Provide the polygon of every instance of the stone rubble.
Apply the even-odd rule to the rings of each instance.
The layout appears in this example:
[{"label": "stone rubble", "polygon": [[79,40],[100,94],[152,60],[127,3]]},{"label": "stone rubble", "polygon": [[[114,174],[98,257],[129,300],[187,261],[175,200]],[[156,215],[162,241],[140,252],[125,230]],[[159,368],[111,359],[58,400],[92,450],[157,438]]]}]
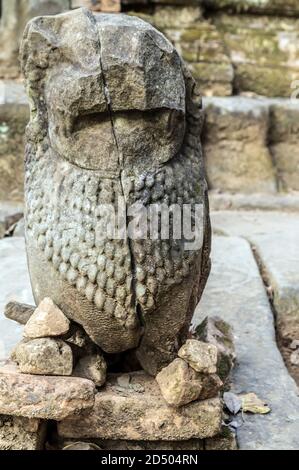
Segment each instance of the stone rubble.
[{"label": "stone rubble", "polygon": [[106,380],[107,366],[106,362],[103,356],[99,354],[91,356],[86,356],[80,359],[75,368],[73,374],[75,376],[85,378],[90,380],[95,383],[96,387],[100,387],[104,385]]},{"label": "stone rubble", "polygon": [[5,317],[18,323],[21,325],[26,325],[30,318],[33,314],[36,308],[36,307],[18,302],[13,301],[8,303],[5,307],[4,312]]},{"label": "stone rubble", "polygon": [[183,359],[196,371],[205,374],[213,374],[217,372],[217,350],[216,346],[212,344],[208,344],[194,339],[188,339],[178,352],[178,356]]},{"label": "stone rubble", "polygon": [[197,374],[184,360],[177,358],[166,367],[161,370],[156,377],[159,387],[164,398],[168,404],[179,407],[187,404],[193,401],[197,400],[202,390],[201,380],[197,379]]},{"label": "stone rubble", "polygon": [[219,317],[206,317],[201,324],[196,327],[195,333],[196,339],[207,343],[214,344],[217,348],[217,373],[222,381],[226,381],[234,365],[236,357],[234,343],[233,331],[230,325]]},{"label": "stone rubble", "polygon": [[27,450],[25,451],[39,450],[43,449],[44,442],[46,435],[46,423],[38,419],[31,419],[14,416],[0,415],[0,451],[8,451],[13,450],[20,451]]},{"label": "stone rubble", "polygon": [[60,339],[44,338],[39,338],[37,339],[20,342],[14,350],[11,358],[18,364],[20,371],[25,374],[44,375],[71,376],[73,369],[73,354],[70,346]]},{"label": "stone rubble", "polygon": [[70,326],[70,322],[66,316],[63,313],[54,303],[50,298],[44,298],[40,303],[28,321],[24,328],[24,337],[32,339],[50,337],[56,337],[61,336],[65,334],[69,331]]}]

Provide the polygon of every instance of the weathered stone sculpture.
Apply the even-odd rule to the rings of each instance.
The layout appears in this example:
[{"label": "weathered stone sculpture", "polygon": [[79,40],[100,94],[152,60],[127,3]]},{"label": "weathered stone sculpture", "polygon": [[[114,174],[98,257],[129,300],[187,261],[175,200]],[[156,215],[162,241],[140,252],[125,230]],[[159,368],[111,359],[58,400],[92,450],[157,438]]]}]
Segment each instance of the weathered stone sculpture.
[{"label": "weathered stone sculpture", "polygon": [[[172,45],[153,27],[137,18],[120,15],[93,14],[83,8],[70,13],[34,19],[27,25],[21,50],[22,64],[31,105],[31,117],[27,132],[26,163],[26,240],[29,266],[36,303],[49,296],[70,319],[82,325],[93,341],[106,353],[118,353],[134,349],[143,368],[153,375],[175,358],[179,348],[186,339],[193,311],[205,284],[209,270],[210,235],[207,196],[200,142],[201,114],[200,99],[195,90],[195,84]],[[169,239],[133,238],[128,235],[115,240],[101,237],[107,223],[102,205],[112,205],[117,216],[120,212],[118,200],[123,200],[127,208],[137,203],[147,208],[152,204],[177,204],[181,210],[184,204],[199,205],[203,208],[200,224],[203,234],[203,245],[190,251],[185,250],[185,239],[176,239],[171,232]],[[126,225],[131,221],[127,214]]]}]

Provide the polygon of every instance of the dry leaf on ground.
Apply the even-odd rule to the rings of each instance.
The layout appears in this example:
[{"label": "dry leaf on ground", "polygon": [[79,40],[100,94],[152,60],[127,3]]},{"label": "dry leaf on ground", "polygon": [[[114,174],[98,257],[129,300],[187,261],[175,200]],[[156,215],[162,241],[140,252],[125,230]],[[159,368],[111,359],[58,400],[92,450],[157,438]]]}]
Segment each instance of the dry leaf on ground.
[{"label": "dry leaf on ground", "polygon": [[255,393],[247,393],[249,394],[239,395],[239,397],[241,401],[241,407],[243,412],[248,412],[256,414],[266,414],[270,412],[271,410],[270,408],[263,400],[259,399]]}]

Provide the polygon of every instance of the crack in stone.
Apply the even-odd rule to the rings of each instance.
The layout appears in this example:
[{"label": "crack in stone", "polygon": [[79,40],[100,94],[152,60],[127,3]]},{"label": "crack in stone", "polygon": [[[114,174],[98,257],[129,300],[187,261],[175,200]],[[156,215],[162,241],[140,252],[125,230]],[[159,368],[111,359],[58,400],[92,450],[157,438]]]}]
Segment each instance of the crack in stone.
[{"label": "crack in stone", "polygon": [[[127,209],[127,201],[125,195],[125,190],[123,181],[124,163],[122,152],[120,150],[114,123],[113,115],[113,111],[111,105],[111,101],[108,84],[105,75],[102,60],[102,47],[100,35],[95,21],[93,16],[93,20],[97,29],[97,32],[99,44],[99,59],[100,67],[102,74],[103,83],[104,87],[104,94],[106,102],[111,125],[112,134],[118,155],[118,162],[121,169],[119,177],[122,195],[122,197],[125,203],[126,211],[126,230],[129,223]],[[131,287],[132,293],[132,300],[135,310],[137,316],[141,325],[144,323],[142,314],[140,310],[140,306],[137,301],[136,290],[136,262],[132,246],[132,243],[129,237],[127,237],[128,247],[130,254],[132,273],[132,283]]]}]

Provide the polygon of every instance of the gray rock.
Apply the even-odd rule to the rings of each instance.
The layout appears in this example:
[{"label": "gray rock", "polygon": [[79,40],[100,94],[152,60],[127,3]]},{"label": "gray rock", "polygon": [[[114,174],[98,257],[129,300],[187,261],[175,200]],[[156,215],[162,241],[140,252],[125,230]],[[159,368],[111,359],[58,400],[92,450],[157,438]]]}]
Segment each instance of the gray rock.
[{"label": "gray rock", "polygon": [[71,347],[61,340],[48,338],[42,338],[21,342],[15,349],[12,356],[19,366],[20,371],[25,374],[42,375],[53,375],[68,376],[72,374],[73,368],[73,357]]},{"label": "gray rock", "polygon": [[[238,362],[232,374],[232,392],[237,393],[254,392],[260,398],[266,400],[271,408],[271,413],[263,416],[247,414],[245,422],[237,431],[237,437],[240,449],[270,449],[274,450],[285,449],[299,449],[299,406],[298,389],[287,371],[276,344],[273,317],[268,299],[256,264],[248,243],[243,239],[232,237],[216,237],[213,242],[213,268],[203,298],[196,311],[193,321],[196,326],[208,315],[220,316],[234,328],[236,352]],[[236,219],[241,217],[236,213]]]},{"label": "gray rock", "polygon": [[25,326],[23,333],[24,337],[33,339],[37,338],[52,337],[62,336],[68,332],[70,327],[70,322],[60,309],[53,303],[52,299],[48,298],[44,298],[39,304]]},{"label": "gray rock", "polygon": [[[205,283],[209,269],[210,239],[206,185],[203,168],[199,134],[202,120],[201,101],[192,78],[171,43],[153,27],[139,19],[124,15],[94,15],[83,8],[65,14],[32,20],[26,28],[21,49],[21,58],[28,93],[34,103],[27,135],[26,178],[26,239],[30,273],[36,302],[49,296],[70,319],[80,324],[95,343],[106,353],[119,353],[138,347],[138,358],[143,368],[153,375],[175,358],[178,347],[187,337],[191,316]],[[101,208],[102,204],[112,204],[116,217],[120,216],[119,196],[127,209],[141,202],[146,208],[152,202],[165,203],[168,208],[176,201],[181,212],[185,203],[199,204],[203,209],[198,228],[204,235],[204,245],[185,251],[172,236],[167,240],[129,239],[129,233],[119,240],[106,237],[107,219]]]},{"label": "gray rock", "polygon": [[188,339],[178,352],[178,356],[186,361],[195,371],[206,374],[212,374],[216,373],[217,369],[216,367],[217,363],[217,350],[216,346],[212,344],[208,344],[194,339]]},{"label": "gray rock", "polygon": [[75,368],[73,375],[76,376],[85,378],[93,381],[97,387],[101,387],[105,383],[106,379],[107,365],[104,357],[99,354],[91,356],[86,356],[80,359],[78,363]]},{"label": "gray rock", "polygon": [[33,314],[36,308],[35,306],[25,304],[18,302],[13,301],[8,303],[5,307],[4,313],[5,317],[11,320],[15,321],[21,325],[26,325],[30,318]]},{"label": "gray rock", "polygon": [[156,377],[157,382],[160,388],[162,394],[167,403],[173,406],[180,406],[185,405],[193,401],[197,400],[202,390],[202,386],[201,381],[197,379],[195,371],[183,360],[178,358],[176,359],[165,368],[162,369]]},{"label": "gray rock", "polygon": [[218,352],[217,367],[217,373],[222,381],[226,381],[233,367],[236,356],[235,355],[234,341],[232,329],[229,324],[218,317],[206,317],[202,323],[196,327],[196,338],[199,340],[216,346]]},{"label": "gray rock", "polygon": [[34,300],[32,296],[25,251],[25,247],[24,238],[7,238],[0,241],[0,258],[1,272],[6,274],[1,276],[0,291],[0,359],[8,358],[10,351],[22,339],[22,328],[17,324],[7,319],[3,314],[6,305],[11,301],[20,301],[18,302],[34,305]]},{"label": "gray rock", "polygon": [[200,382],[202,387],[202,389],[198,397],[199,400],[203,400],[216,397],[220,394],[219,393],[223,386],[223,382],[217,374],[201,374],[197,373],[197,378]]}]

